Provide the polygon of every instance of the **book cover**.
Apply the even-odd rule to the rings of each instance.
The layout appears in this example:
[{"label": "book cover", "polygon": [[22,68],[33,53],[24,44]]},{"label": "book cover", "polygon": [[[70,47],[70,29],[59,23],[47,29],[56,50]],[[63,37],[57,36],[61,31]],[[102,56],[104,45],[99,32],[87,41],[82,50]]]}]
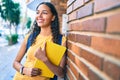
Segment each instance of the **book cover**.
[{"label": "book cover", "polygon": [[[47,56],[51,62],[52,63],[57,66],[59,65],[62,58],[66,50],[66,47],[59,45],[55,43],[51,42],[48,41],[46,44],[46,52]],[[40,75],[43,76],[53,78],[54,74],[43,62],[37,59],[35,62],[34,67],[39,68],[42,70],[42,74]]]}]

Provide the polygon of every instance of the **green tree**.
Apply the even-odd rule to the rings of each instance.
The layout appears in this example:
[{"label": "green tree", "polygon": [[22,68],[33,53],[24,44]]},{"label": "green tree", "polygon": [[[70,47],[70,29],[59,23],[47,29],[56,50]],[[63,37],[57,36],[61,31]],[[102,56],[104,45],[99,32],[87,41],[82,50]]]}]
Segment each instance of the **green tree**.
[{"label": "green tree", "polygon": [[1,16],[5,21],[9,22],[10,34],[11,32],[11,25],[15,26],[15,30],[16,30],[15,32],[17,33],[17,25],[20,23],[20,7],[19,3],[15,3],[11,0],[2,0],[0,7],[0,10]]},{"label": "green tree", "polygon": [[[20,22],[20,7],[19,3],[15,3],[11,0],[2,0],[0,6],[0,15],[3,19],[4,20],[5,20],[7,24],[8,22],[8,26],[10,30],[10,35],[7,35],[7,39],[9,42],[9,44],[13,44],[17,42],[18,36],[17,31],[17,27]],[[15,28],[15,30],[16,34],[11,34],[11,28],[12,24]]]},{"label": "green tree", "polygon": [[30,17],[29,18],[28,16],[26,25],[28,29],[30,28],[32,21]]}]

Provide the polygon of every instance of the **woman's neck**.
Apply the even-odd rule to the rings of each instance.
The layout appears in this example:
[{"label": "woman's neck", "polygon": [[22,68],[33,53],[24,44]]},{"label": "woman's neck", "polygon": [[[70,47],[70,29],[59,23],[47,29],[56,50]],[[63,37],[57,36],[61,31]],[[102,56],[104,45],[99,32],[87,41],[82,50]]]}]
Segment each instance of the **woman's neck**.
[{"label": "woman's neck", "polygon": [[51,29],[50,27],[43,27],[45,28],[41,28],[41,30],[40,35],[44,36],[48,36],[52,34]]}]

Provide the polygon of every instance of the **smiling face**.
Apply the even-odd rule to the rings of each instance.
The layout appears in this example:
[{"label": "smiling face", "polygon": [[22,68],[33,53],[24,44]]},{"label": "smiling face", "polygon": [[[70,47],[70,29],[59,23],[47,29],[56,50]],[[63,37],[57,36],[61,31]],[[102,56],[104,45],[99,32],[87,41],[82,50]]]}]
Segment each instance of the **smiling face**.
[{"label": "smiling face", "polygon": [[42,4],[37,8],[36,15],[36,21],[39,27],[40,25],[41,29],[42,27],[46,27],[51,26],[51,23],[54,19],[54,17],[49,7],[44,4]]}]

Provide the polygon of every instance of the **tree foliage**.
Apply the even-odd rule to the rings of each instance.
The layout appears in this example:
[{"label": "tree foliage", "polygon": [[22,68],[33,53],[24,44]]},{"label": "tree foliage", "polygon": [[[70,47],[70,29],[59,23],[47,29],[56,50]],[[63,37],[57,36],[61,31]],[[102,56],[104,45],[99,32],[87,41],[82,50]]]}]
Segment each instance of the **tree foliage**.
[{"label": "tree foliage", "polygon": [[[9,25],[10,33],[10,37],[8,37],[8,42],[9,40],[10,44],[13,44],[17,42],[18,37],[14,37],[14,35],[17,35],[17,26],[20,22],[20,7],[19,3],[15,3],[11,0],[2,0],[0,4],[0,15],[3,19],[4,20],[10,23],[7,24]],[[12,35],[14,34],[11,34],[11,25],[14,25],[16,34]]]},{"label": "tree foliage", "polygon": [[30,28],[32,21],[30,17],[29,18],[28,16],[26,25],[28,29]]},{"label": "tree foliage", "polygon": [[0,10],[1,16],[5,21],[9,21],[11,23],[9,24],[18,25],[20,22],[20,7],[19,3],[15,3],[11,0],[2,0],[2,2],[0,6]]}]

